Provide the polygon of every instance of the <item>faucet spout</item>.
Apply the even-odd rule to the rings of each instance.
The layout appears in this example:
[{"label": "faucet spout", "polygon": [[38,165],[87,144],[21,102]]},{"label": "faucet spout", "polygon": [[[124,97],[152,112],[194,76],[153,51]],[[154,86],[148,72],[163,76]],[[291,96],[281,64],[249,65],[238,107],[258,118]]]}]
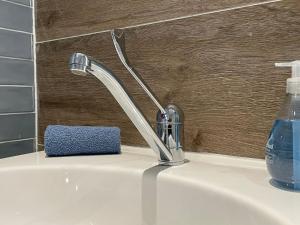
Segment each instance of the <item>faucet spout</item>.
[{"label": "faucet spout", "polygon": [[93,75],[103,83],[113,96],[122,108],[138,130],[142,136],[151,148],[155,151],[158,158],[160,164],[167,165],[178,165],[184,163],[183,153],[178,152],[174,154],[174,150],[167,147],[162,140],[156,133],[153,129],[150,124],[141,111],[130,96],[122,84],[116,76],[107,68],[102,64],[96,61],[90,57],[84,54],[80,53],[74,53],[71,57],[69,63],[69,67],[72,73],[76,75]]}]

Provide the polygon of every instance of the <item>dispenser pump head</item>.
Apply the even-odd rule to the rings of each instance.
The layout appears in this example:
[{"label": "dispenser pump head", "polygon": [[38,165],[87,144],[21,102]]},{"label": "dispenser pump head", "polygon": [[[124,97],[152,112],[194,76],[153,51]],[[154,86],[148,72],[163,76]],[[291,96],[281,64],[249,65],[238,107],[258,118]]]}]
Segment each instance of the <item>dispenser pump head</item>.
[{"label": "dispenser pump head", "polygon": [[278,67],[291,67],[292,69],[292,74],[291,78],[288,78],[287,81],[287,93],[294,94],[300,94],[300,60],[295,61],[280,63],[275,63],[275,66]]}]

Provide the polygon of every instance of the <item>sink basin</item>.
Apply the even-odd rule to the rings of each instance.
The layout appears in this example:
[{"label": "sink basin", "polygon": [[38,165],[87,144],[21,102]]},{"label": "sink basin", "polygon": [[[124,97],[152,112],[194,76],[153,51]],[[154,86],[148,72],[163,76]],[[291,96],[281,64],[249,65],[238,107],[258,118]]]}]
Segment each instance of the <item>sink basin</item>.
[{"label": "sink basin", "polygon": [[10,225],[176,225],[291,225],[300,225],[300,194],[277,189],[269,184],[269,178],[263,160],[259,160],[201,153],[186,153],[189,163],[176,167],[157,166],[155,157],[150,149],[138,148],[123,146],[121,155],[78,156],[71,157],[46,158],[44,152],[34,153],[0,160],[0,188],[0,218],[1,224]]}]

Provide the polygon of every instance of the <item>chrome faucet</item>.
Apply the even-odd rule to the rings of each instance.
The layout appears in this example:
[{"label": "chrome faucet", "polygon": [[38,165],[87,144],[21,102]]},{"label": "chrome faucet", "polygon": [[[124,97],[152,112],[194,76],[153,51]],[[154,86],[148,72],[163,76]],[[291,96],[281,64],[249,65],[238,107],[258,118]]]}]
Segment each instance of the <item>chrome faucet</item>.
[{"label": "chrome faucet", "polygon": [[125,54],[125,44],[124,33],[120,30],[113,30],[111,34],[116,50],[121,61],[130,73],[142,87],[151,99],[152,99],[159,109],[157,116],[157,131],[156,133],[150,124],[122,84],[112,72],[102,64],[87,55],[80,53],[74,53],[71,57],[69,63],[69,67],[72,73],[76,75],[93,75],[101,81],[111,93],[133,123],[148,144],[155,152],[161,165],[179,165],[184,163],[183,140],[183,116],[179,108],[174,105],[169,105],[163,108],[150,89],[142,80],[139,74],[131,67]]}]

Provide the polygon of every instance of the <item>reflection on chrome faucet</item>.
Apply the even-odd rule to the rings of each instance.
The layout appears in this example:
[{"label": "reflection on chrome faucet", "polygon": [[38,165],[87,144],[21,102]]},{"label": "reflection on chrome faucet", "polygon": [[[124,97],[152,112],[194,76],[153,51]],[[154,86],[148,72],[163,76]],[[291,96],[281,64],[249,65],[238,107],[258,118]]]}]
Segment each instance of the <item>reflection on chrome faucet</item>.
[{"label": "reflection on chrome faucet", "polygon": [[[78,75],[93,75],[103,83],[111,93],[133,123],[149,145],[156,153],[160,164],[165,165],[179,165],[184,163],[184,154],[182,145],[183,133],[183,116],[179,108],[173,105],[169,105],[163,109],[160,104],[156,99],[148,87],[143,83],[141,79],[137,80],[139,84],[143,84],[142,87],[159,108],[160,109],[157,114],[157,134],[153,129],[148,121],[128,93],[121,82],[118,79],[111,71],[102,64],[82,53],[74,53],[71,57],[69,63],[69,67],[72,73]],[[118,50],[117,46],[115,41],[116,50]],[[118,52],[119,56],[123,53]],[[114,30],[111,34],[114,35]],[[128,66],[133,71],[132,67]]]}]

